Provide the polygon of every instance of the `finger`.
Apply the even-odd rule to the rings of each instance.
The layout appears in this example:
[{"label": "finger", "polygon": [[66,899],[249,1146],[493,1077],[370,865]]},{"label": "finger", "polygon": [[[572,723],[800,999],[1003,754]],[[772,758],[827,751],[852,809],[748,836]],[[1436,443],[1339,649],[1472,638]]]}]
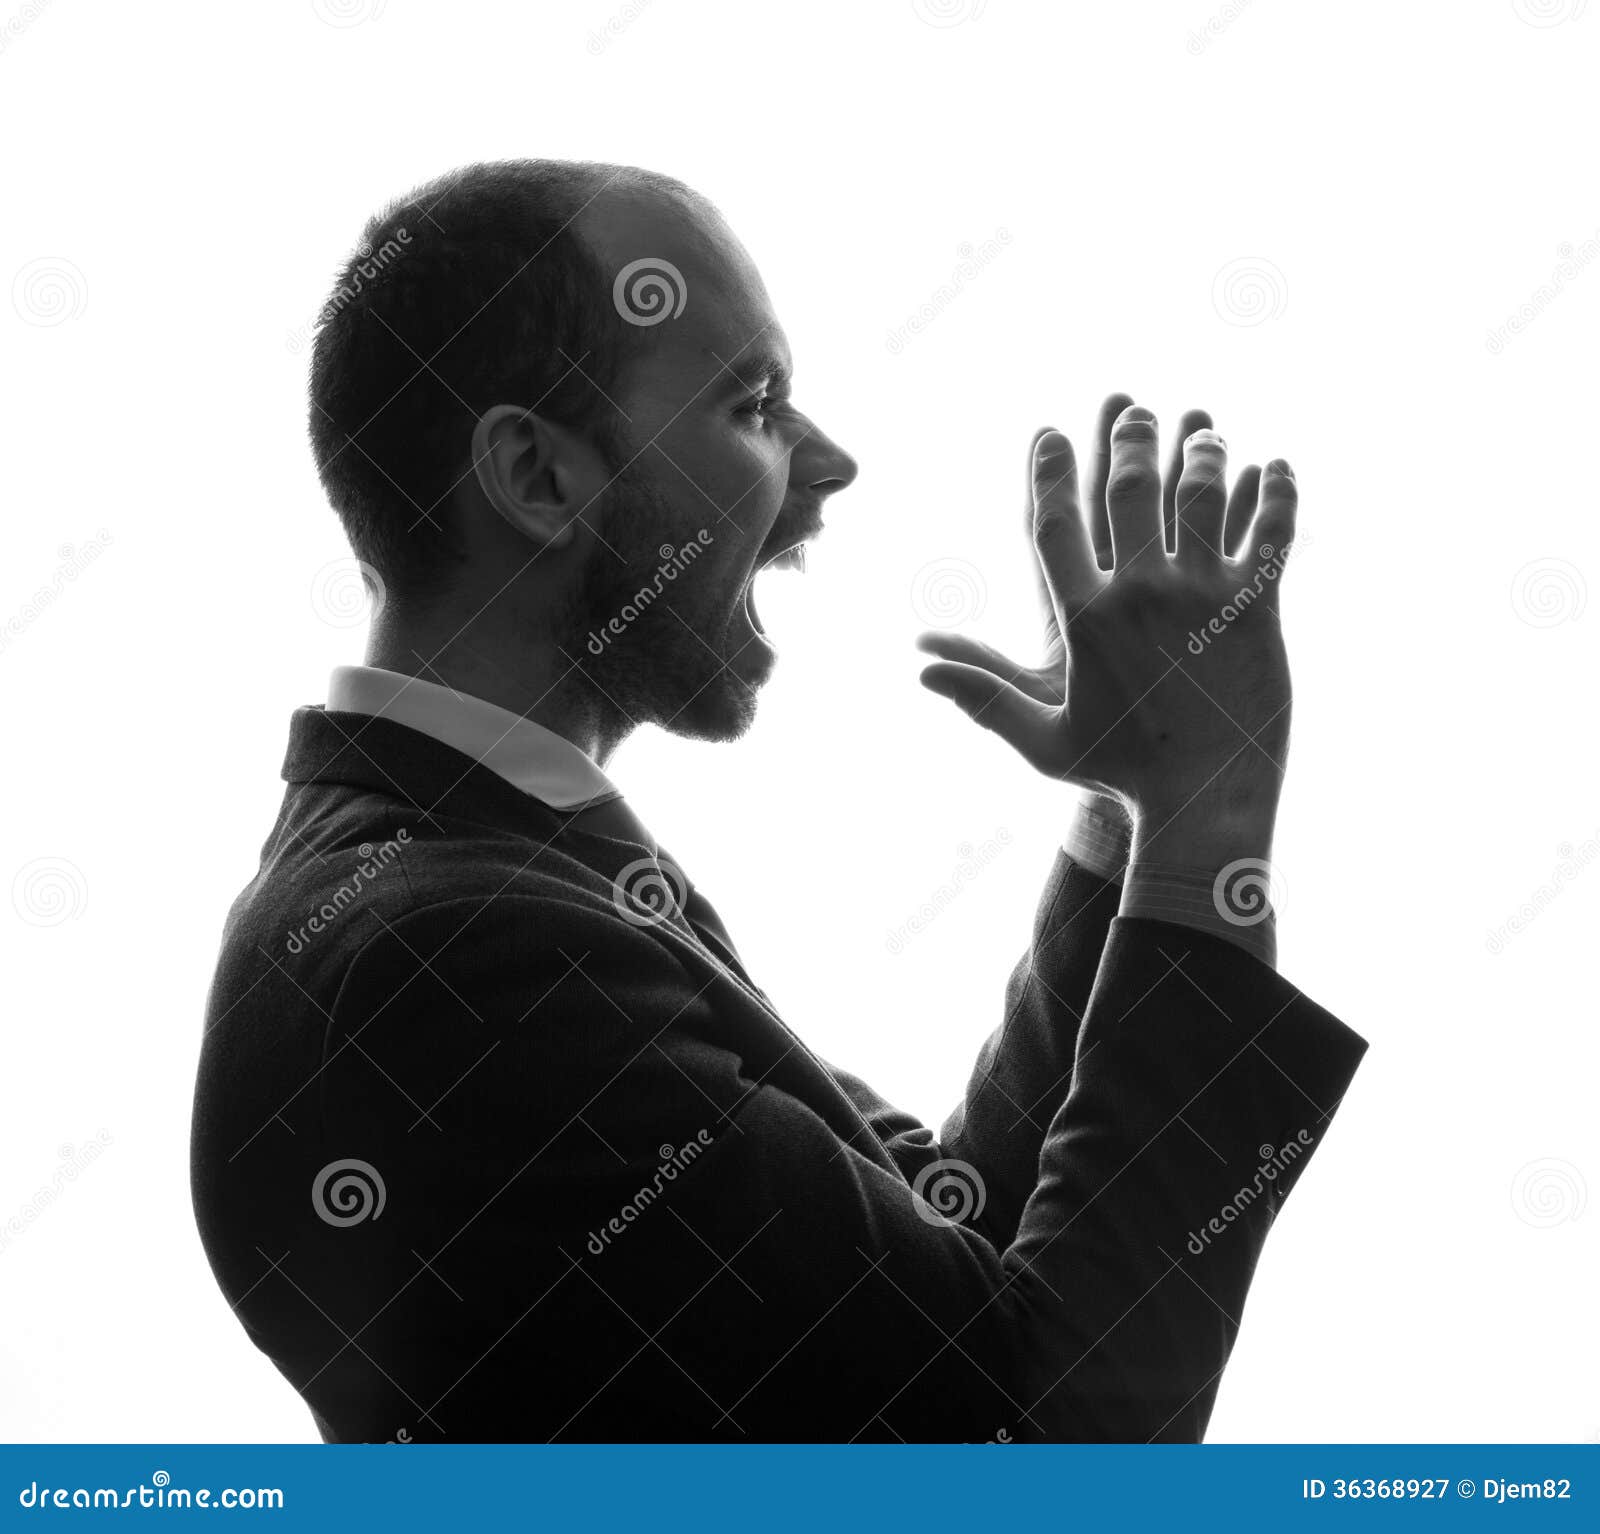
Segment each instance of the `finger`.
[{"label": "finger", "polygon": [[[1298,489],[1292,470],[1285,460],[1273,459],[1266,467],[1261,480],[1259,508],[1252,524],[1247,544],[1241,551],[1241,559],[1270,561],[1278,565],[1279,577],[1294,538],[1298,503]],[[1269,604],[1276,610],[1279,579],[1274,579],[1266,587]]]},{"label": "finger", "polygon": [[1004,681],[1010,683],[1037,701],[1059,701],[1033,669],[1021,666],[989,645],[964,635],[940,631],[930,631],[919,636],[915,642],[917,648],[946,660],[979,668]]},{"label": "finger", "polygon": [[1166,550],[1172,553],[1176,548],[1176,529],[1175,512],[1177,487],[1184,467],[1184,443],[1194,431],[1212,427],[1214,423],[1208,411],[1199,408],[1186,411],[1180,419],[1179,428],[1170,450],[1167,469],[1163,481],[1163,516]]},{"label": "finger", "polygon": [[1028,697],[983,669],[951,662],[938,662],[924,669],[919,679],[927,689],[954,702],[960,709],[982,727],[1001,736],[1031,764],[1043,769],[1048,759],[1055,710]]},{"label": "finger", "polygon": [[1225,441],[1211,428],[1202,428],[1189,435],[1184,444],[1183,466],[1176,494],[1176,552],[1179,562],[1192,566],[1222,560],[1222,538],[1227,496]]},{"label": "finger", "polygon": [[1154,412],[1145,407],[1130,404],[1118,417],[1111,434],[1111,464],[1106,493],[1115,569],[1119,571],[1151,566],[1165,558],[1161,508],[1161,486],[1158,457],[1158,424]]},{"label": "finger", "polygon": [[1027,485],[1024,499],[1026,531],[1030,546],[1034,549],[1033,565],[1042,608],[1045,615],[1047,628],[1047,644],[1058,636],[1050,631],[1057,622],[1052,598],[1042,565],[1038,559],[1034,536],[1036,518],[1034,497],[1035,457],[1040,442],[1053,428],[1042,428],[1035,432],[1030,446],[1027,465]]},{"label": "finger", "polygon": [[1110,437],[1115,421],[1122,411],[1134,402],[1131,396],[1118,392],[1108,396],[1102,404],[1097,421],[1085,484],[1089,487],[1087,517],[1090,533],[1100,568],[1108,570],[1112,567],[1112,548],[1106,495],[1111,463]]},{"label": "finger", "polygon": [[1239,556],[1244,538],[1255,512],[1261,474],[1261,466],[1250,464],[1240,471],[1228,503],[1224,533],[1224,551],[1230,558]]},{"label": "finger", "polygon": [[1061,631],[1103,585],[1098,563],[1079,503],[1076,457],[1070,441],[1059,431],[1049,430],[1035,439],[1033,465],[1034,542]]}]

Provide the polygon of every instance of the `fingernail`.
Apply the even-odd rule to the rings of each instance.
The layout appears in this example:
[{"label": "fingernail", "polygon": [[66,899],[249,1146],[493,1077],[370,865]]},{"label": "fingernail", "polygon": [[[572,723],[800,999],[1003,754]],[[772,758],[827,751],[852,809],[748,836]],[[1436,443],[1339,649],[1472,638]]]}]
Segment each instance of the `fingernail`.
[{"label": "fingernail", "polygon": [[1287,461],[1280,458],[1271,461],[1267,466],[1267,471],[1294,481],[1295,476],[1291,467]]},{"label": "fingernail", "polygon": [[1199,428],[1190,434],[1185,440],[1186,447],[1204,448],[1215,447],[1225,452],[1227,448],[1226,442],[1214,428]]}]

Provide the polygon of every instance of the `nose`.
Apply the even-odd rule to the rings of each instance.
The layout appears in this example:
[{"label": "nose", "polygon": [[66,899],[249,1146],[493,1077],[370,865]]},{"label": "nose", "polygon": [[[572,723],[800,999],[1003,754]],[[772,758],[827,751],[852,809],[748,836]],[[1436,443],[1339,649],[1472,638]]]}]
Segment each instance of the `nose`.
[{"label": "nose", "polygon": [[859,469],[855,459],[818,428],[814,427],[796,450],[796,461],[791,468],[791,479],[797,479],[820,496],[824,497],[846,488],[855,480]]}]

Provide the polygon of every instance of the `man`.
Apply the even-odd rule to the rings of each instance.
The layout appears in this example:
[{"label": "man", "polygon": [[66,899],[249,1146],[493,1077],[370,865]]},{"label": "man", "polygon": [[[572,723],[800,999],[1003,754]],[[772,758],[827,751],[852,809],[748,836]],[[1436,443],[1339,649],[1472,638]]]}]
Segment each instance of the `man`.
[{"label": "man", "polygon": [[638,723],[712,740],[742,733],[775,661],[751,595],[755,573],[811,540],[856,467],[791,398],[789,348],[753,264],[712,207],[675,181],[620,167],[528,162],[470,168],[421,189],[375,220],[323,317],[313,365],[311,434],[325,488],[382,594],[364,666],[337,670],[326,705],[295,712],[283,774],[289,787],[256,877],[231,909],[209,1004],[193,1125],[193,1196],[213,1271],[251,1337],[301,1394],[326,1440],[1199,1440],[1266,1231],[1345,1091],[1365,1044],[1275,973],[1270,912],[1233,889],[1265,873],[1287,741],[1289,686],[1273,580],[1250,579],[1257,546],[1291,542],[1296,489],[1285,464],[1243,474],[1229,505],[1222,440],[1192,412],[1163,482],[1154,416],[1120,395],[1107,400],[1083,489],[1068,439],[1042,431],[1030,450],[1028,516],[1050,613],[1046,664],[1028,671],[972,640],[931,635],[925,680],[1052,775],[1092,792],[1050,874],[1032,935],[962,1101],[937,1135],[813,1055],[774,1013],[706,898],[619,798],[603,764]]}]

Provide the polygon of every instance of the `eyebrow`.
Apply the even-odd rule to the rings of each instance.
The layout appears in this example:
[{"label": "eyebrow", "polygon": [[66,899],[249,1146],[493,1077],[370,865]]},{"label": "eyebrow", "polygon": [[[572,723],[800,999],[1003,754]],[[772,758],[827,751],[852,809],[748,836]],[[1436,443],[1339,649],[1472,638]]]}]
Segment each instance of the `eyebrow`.
[{"label": "eyebrow", "polygon": [[712,348],[707,348],[707,355],[718,362],[725,393],[736,385],[749,388],[764,380],[774,389],[784,388],[792,382],[792,367],[787,359],[772,351],[746,352],[733,359],[721,359]]}]

